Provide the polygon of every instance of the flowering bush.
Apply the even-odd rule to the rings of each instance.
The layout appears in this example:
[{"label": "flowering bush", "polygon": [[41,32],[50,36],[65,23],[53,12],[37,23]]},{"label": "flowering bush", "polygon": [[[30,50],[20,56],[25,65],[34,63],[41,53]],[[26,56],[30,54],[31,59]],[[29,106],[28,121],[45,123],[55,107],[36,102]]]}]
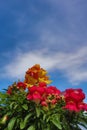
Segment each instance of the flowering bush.
[{"label": "flowering bush", "polygon": [[48,76],[47,75],[47,71],[40,67],[41,66],[37,64],[32,67],[28,69],[25,75],[25,78],[23,82],[19,81],[14,83],[10,86],[8,88],[4,93],[0,92],[0,130],[81,130],[82,126],[86,128],[87,130],[87,105],[83,100],[85,99],[85,95],[82,90],[83,89],[72,89],[74,88],[67,89],[63,92],[62,92],[54,86],[47,85],[51,83]]}]

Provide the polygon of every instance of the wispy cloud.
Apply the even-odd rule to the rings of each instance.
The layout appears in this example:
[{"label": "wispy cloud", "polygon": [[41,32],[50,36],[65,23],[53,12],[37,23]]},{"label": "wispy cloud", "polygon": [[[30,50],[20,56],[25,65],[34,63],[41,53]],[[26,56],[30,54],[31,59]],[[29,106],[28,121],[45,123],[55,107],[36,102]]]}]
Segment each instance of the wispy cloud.
[{"label": "wispy cloud", "polygon": [[[65,2],[64,0],[60,1],[54,0],[46,1],[48,2],[44,1],[43,3],[47,2],[49,6],[50,4],[50,12],[48,7],[48,11],[49,13],[44,12],[44,16],[43,14],[43,10],[40,11],[40,8],[39,8],[33,4],[31,4],[32,6],[29,10],[27,7],[26,11],[22,12],[23,13],[17,11],[17,12],[14,11],[15,16],[16,24],[18,28],[16,35],[19,42],[18,43],[19,46],[21,46],[26,43],[29,47],[27,48],[31,48],[35,46],[35,48],[42,48],[42,47],[51,49],[52,50],[57,51],[61,50],[62,52],[67,50],[70,51],[71,49],[76,50],[76,49],[84,46],[85,44],[86,46],[87,36],[87,27],[86,20],[87,22],[86,15],[86,8],[85,6],[87,3],[83,2],[80,1],[80,4],[78,0],[76,1],[68,0]],[[34,41],[33,44],[34,44],[32,47],[30,40],[31,38],[29,37],[33,37],[32,41]],[[32,12],[32,16],[30,15],[31,13],[29,12]],[[36,19],[39,17],[39,20]],[[35,17],[33,16],[37,16],[37,18]],[[41,14],[42,12],[42,16]],[[16,15],[17,14],[19,15]]]},{"label": "wispy cloud", "polygon": [[[30,41],[35,41],[34,44],[35,48],[39,46],[40,47],[50,48],[54,48],[54,50],[59,51],[59,50],[63,51],[70,50],[73,46],[73,49],[75,49],[80,46],[86,45],[87,35],[86,27],[87,28],[86,10],[86,6],[87,2],[79,0],[75,1],[71,0],[65,0],[67,1],[61,0],[45,0],[44,2],[40,2],[40,0],[36,0],[38,1],[34,4],[33,0],[32,2],[28,1],[21,4],[20,9],[19,7],[20,1],[16,1],[12,3],[10,0],[9,0],[9,4],[3,4],[1,5],[6,6],[7,11],[4,13],[8,12],[13,18],[12,22],[13,22],[12,26],[16,27],[15,28],[13,35],[13,37],[11,33],[10,36],[12,38],[14,37],[17,41],[17,46],[22,46],[27,43],[29,45],[28,49],[31,46]],[[37,6],[38,2],[41,6],[40,8],[38,5]],[[47,8],[44,10],[45,7],[49,7]]]},{"label": "wispy cloud", "polygon": [[[70,82],[74,84],[79,83],[85,81],[87,81],[87,65],[86,67],[87,61],[87,46],[86,46],[74,52],[68,52],[62,53],[64,52],[58,52],[51,54],[46,50],[41,50],[37,51],[37,50],[32,52],[18,53],[12,62],[8,64],[3,68],[4,72],[4,75],[13,78],[23,78],[23,76],[26,70],[33,65],[37,63],[41,65],[43,67],[49,71],[56,70],[61,70],[61,71],[65,77],[66,76]],[[1,73],[0,78],[2,75]]]}]

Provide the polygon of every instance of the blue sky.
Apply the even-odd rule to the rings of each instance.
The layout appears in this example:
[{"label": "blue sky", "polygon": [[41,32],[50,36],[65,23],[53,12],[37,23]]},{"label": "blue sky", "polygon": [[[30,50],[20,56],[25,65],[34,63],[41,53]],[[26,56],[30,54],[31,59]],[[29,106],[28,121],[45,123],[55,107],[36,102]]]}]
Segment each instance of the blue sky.
[{"label": "blue sky", "polygon": [[74,88],[82,88],[86,95],[87,92],[87,61],[87,0],[24,0],[4,0],[0,2],[0,90],[6,88],[15,81],[22,80],[24,79],[25,72],[28,68],[37,63],[42,67],[47,70],[50,77],[53,81],[53,85],[62,90],[73,87]]}]

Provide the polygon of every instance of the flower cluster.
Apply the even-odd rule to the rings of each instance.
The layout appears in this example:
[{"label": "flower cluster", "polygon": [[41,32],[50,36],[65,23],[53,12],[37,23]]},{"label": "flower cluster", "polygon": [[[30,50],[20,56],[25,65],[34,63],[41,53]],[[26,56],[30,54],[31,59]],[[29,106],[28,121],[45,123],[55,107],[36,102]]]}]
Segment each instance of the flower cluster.
[{"label": "flower cluster", "polygon": [[23,82],[19,81],[16,84],[16,82],[10,86],[9,86],[5,94],[0,93],[0,113],[2,113],[0,116],[1,117],[0,122],[0,130],[19,130],[17,129],[24,130],[46,130],[44,129],[53,130],[53,129],[60,130],[70,130],[72,129],[77,130],[81,130],[80,125],[85,126],[83,127],[87,128],[86,121],[87,123],[87,115],[86,117],[87,111],[87,105],[84,101],[85,97],[85,95],[82,89],[77,89],[69,88],[62,92],[56,87],[54,86],[48,85],[51,81],[47,75],[47,71],[40,67],[41,66],[37,64],[32,67],[28,69],[25,75],[25,78]]},{"label": "flower cluster", "polygon": [[55,104],[59,101],[60,97],[60,89],[59,91],[56,87],[52,86],[47,87],[45,84],[41,83],[40,82],[39,86],[33,86],[27,90],[29,90],[27,97],[27,99],[36,102],[34,103],[39,103],[39,104],[48,108],[49,106],[50,104],[50,106]]},{"label": "flower cluster", "polygon": [[15,89],[16,90],[26,90],[27,85],[23,82],[17,82],[19,83],[14,83],[14,85],[9,86],[7,92],[8,95],[12,95]]},{"label": "flower cluster", "polygon": [[85,95],[82,90],[83,89],[66,89],[65,92],[64,97],[66,104],[64,108],[69,109],[69,110],[79,112],[77,111],[86,110],[87,112],[87,104],[82,101],[85,99]]}]

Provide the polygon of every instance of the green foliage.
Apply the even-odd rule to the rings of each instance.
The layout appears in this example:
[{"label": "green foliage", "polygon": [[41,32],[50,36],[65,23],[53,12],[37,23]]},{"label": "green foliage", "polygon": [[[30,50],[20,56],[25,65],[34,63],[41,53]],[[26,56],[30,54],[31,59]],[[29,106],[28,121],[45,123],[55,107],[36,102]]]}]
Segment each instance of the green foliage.
[{"label": "green foliage", "polygon": [[26,99],[26,92],[18,90],[16,90],[14,94],[11,96],[5,93],[0,93],[0,118],[0,130],[36,130],[81,130],[80,126],[82,126],[86,128],[87,130],[87,113],[82,111],[79,113],[71,112],[67,110],[62,109],[63,101],[61,100],[60,104],[58,104],[54,107],[56,108],[50,108],[49,110],[39,105],[34,103],[35,102],[31,102]]},{"label": "green foliage", "polygon": [[11,119],[10,120],[7,127],[8,129],[9,130],[13,130],[14,126],[15,126],[16,118],[17,117],[14,117]]}]

